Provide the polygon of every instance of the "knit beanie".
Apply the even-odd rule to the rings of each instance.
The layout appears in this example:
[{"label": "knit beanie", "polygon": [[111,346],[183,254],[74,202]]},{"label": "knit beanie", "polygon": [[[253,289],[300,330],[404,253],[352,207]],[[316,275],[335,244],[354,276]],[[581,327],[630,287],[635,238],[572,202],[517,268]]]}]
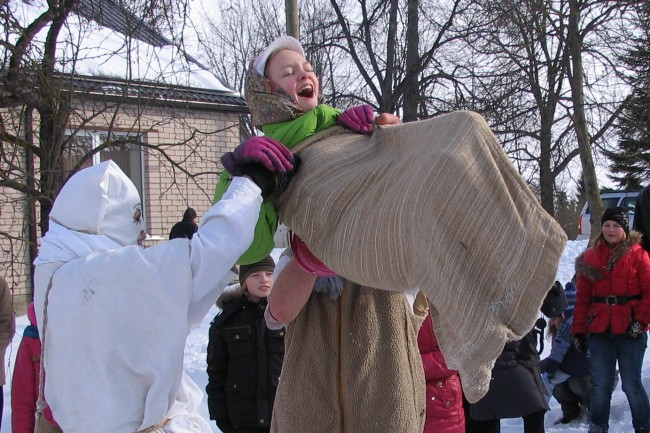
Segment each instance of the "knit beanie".
[{"label": "knit beanie", "polygon": [[577,289],[575,285],[572,281],[568,281],[565,286],[564,292],[567,298],[567,306],[564,311],[564,315],[566,319],[570,318],[573,314],[575,306],[575,304]]},{"label": "knit beanie", "polygon": [[239,280],[242,286],[247,277],[253,273],[263,271],[273,272],[275,268],[275,263],[272,257],[270,255],[265,258],[255,263],[245,265],[241,265],[239,269]]},{"label": "knit beanie", "polygon": [[553,318],[560,316],[564,311],[568,303],[567,297],[561,284],[557,280],[547,294],[540,310],[546,317]]},{"label": "knit beanie", "polygon": [[280,36],[269,44],[264,50],[253,59],[251,66],[258,74],[264,76],[266,71],[266,65],[270,57],[277,51],[284,49],[294,51],[305,57],[305,52],[298,40],[290,36]]},{"label": "knit beanie", "polygon": [[605,210],[601,219],[601,224],[604,224],[605,222],[610,220],[615,222],[622,226],[626,234],[629,235],[629,221],[627,212],[625,209],[618,207],[610,207]]}]

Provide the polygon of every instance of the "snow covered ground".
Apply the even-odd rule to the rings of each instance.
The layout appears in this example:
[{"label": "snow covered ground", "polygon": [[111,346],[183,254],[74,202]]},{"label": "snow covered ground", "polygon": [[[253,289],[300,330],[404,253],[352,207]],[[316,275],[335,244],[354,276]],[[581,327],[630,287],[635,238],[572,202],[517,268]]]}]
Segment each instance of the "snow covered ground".
[{"label": "snow covered ground", "polygon": [[[209,324],[219,310],[214,306],[200,325],[192,331],[186,343],[185,362],[185,372],[203,389],[207,382],[207,376],[205,372],[206,362],[206,354]],[[17,318],[17,329],[16,334],[7,352],[6,360],[7,364],[8,380],[4,388],[4,397],[5,401],[2,427],[0,433],[7,433],[11,432],[10,413],[10,397],[11,375],[16,354],[24,328],[29,324],[25,315]],[[625,395],[622,391],[620,381],[612,397],[612,407],[610,421],[610,433],[629,433],[633,431],[631,416]],[[554,425],[554,421],[562,416],[559,404],[551,398],[551,409],[546,415],[546,433],[563,432],[583,432],[587,430],[587,423],[586,414],[582,414],[580,418],[567,425]],[[573,265],[575,257],[586,248],[587,241],[569,241],[560,262],[556,279],[564,284],[573,276]],[[524,430],[521,419],[502,420],[502,433],[520,433]],[[646,356],[643,367],[643,382],[648,390],[650,386],[650,357]],[[202,413],[208,420],[207,404],[205,398],[202,407]],[[550,349],[550,341],[545,346],[545,357]],[[279,255],[279,250],[275,250],[273,256],[277,259]],[[215,433],[220,431],[212,424]]]}]

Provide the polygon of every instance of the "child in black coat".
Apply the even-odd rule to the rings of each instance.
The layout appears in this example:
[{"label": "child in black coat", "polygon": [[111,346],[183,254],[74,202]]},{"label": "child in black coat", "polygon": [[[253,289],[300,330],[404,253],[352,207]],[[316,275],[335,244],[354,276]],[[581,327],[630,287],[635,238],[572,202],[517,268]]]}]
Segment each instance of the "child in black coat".
[{"label": "child in black coat", "polygon": [[259,262],[241,266],[239,276],[240,286],[232,290],[224,292],[216,303],[222,310],[215,318],[210,326],[207,359],[208,383],[206,387],[210,417],[223,433],[256,433],[269,432],[272,410],[284,355],[284,329],[270,331],[265,325],[264,314],[267,304],[266,299],[271,289],[275,264],[272,258],[269,256]]}]

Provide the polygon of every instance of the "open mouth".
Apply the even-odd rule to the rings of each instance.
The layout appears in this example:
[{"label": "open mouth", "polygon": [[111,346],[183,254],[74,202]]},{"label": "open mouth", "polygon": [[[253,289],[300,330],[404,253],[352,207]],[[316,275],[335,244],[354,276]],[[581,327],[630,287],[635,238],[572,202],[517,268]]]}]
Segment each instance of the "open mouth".
[{"label": "open mouth", "polygon": [[299,97],[310,98],[314,97],[314,91],[313,86],[309,85],[307,85],[299,90],[298,93],[297,93]]}]

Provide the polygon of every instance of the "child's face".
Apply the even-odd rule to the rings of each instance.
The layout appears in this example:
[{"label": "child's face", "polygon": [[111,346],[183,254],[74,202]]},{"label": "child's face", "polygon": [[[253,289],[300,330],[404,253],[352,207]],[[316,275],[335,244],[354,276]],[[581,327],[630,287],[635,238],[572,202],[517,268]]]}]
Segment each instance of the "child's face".
[{"label": "child's face", "polygon": [[311,110],[318,105],[319,87],[319,82],[313,71],[310,63],[300,54],[292,50],[282,49],[274,54],[268,61],[266,70],[268,78],[287,92],[296,104],[305,111]]},{"label": "child's face", "polygon": [[255,272],[246,277],[245,283],[247,291],[252,298],[257,300],[268,297],[273,283],[273,272],[265,271],[258,271],[260,272]]},{"label": "child's face", "polygon": [[564,317],[561,315],[554,318],[550,318],[548,322],[556,328],[559,328],[562,324],[564,321]]},{"label": "child's face", "polygon": [[606,241],[611,244],[616,244],[620,242],[625,239],[625,231],[623,227],[619,224],[611,220],[606,220],[602,225],[602,233]]}]

